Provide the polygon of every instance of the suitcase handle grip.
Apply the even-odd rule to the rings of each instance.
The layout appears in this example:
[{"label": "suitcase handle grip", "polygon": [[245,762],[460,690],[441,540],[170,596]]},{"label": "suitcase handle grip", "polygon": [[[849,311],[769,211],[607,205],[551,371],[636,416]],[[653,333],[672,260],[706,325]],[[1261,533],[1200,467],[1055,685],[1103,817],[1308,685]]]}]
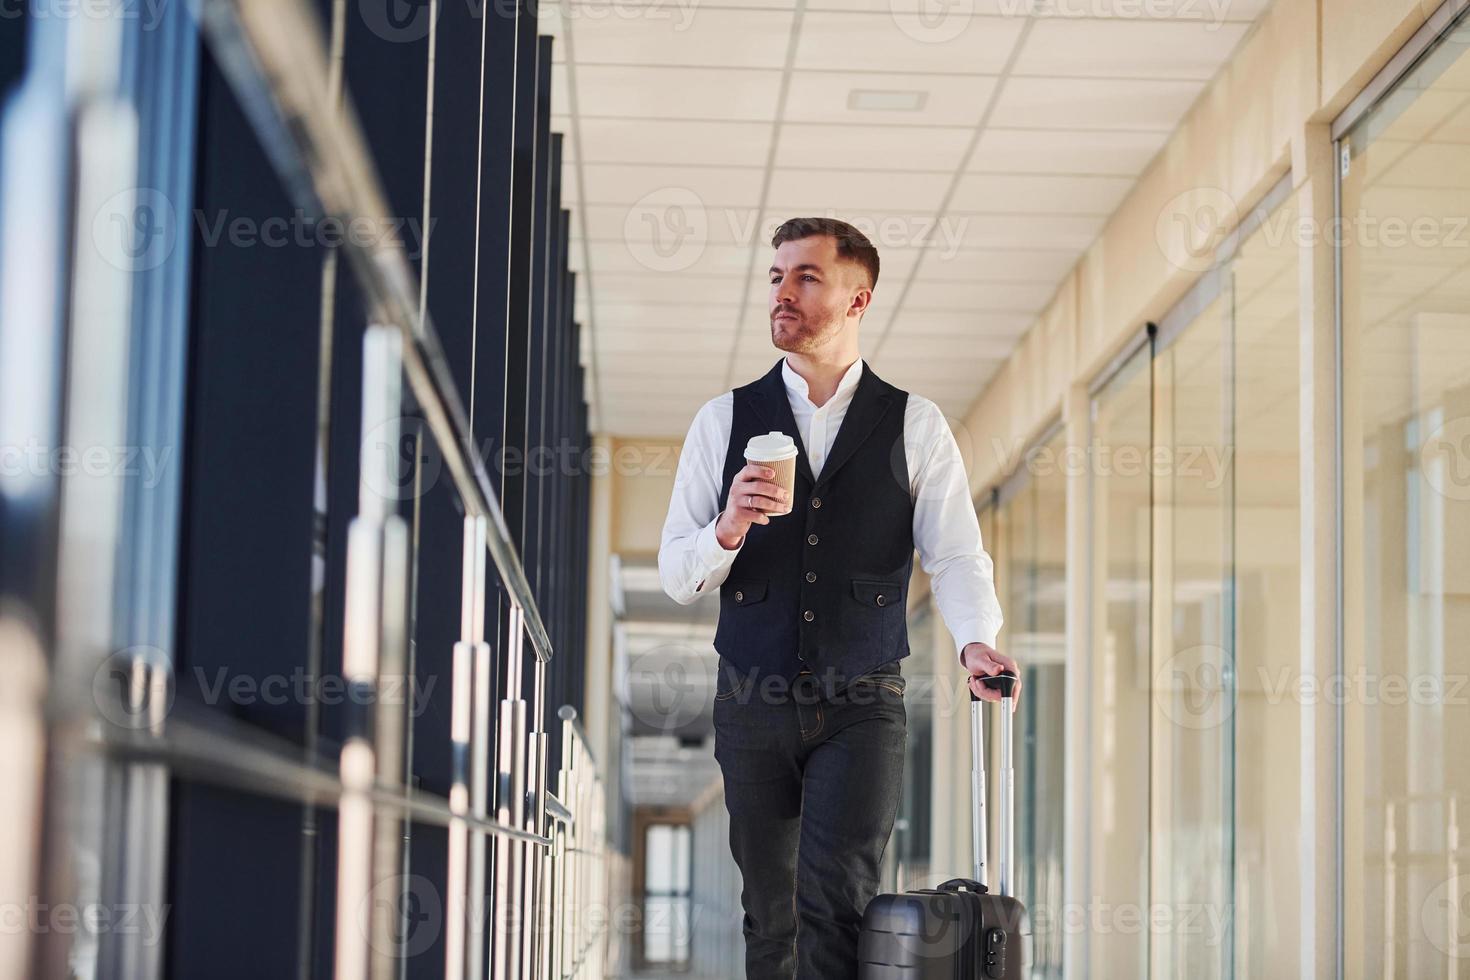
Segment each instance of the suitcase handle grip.
[{"label": "suitcase handle grip", "polygon": [[[1013,696],[1014,688],[1018,678],[1016,672],[1006,670],[992,676],[981,676],[981,681],[985,686],[999,691],[1003,698],[1009,698]],[[981,700],[971,688],[970,695],[972,702]]]},{"label": "suitcase handle grip", "polygon": [[963,878],[954,878],[937,885],[937,891],[948,892],[958,892],[962,889],[974,893],[986,893],[988,890],[986,885],[973,879]]}]

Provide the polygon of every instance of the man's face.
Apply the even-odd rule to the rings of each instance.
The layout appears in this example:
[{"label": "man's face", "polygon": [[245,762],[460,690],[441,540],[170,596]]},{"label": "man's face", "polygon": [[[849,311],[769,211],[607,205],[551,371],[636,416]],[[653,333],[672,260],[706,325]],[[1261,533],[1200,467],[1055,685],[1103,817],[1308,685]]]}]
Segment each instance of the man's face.
[{"label": "man's face", "polygon": [[835,240],[829,235],[815,235],[785,242],[776,249],[769,274],[770,290],[769,302],[773,345],[780,350],[801,353],[815,350],[836,337],[845,326],[847,312],[857,292],[866,288],[866,275],[859,263],[838,259]]}]

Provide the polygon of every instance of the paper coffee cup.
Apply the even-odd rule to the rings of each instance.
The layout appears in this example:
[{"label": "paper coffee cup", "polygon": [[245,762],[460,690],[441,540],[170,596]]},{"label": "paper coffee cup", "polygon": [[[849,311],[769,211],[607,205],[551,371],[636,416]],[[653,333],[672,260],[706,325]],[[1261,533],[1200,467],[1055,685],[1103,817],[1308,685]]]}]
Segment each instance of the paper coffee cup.
[{"label": "paper coffee cup", "polygon": [[749,441],[744,454],[747,462],[769,467],[775,472],[770,481],[786,489],[788,510],[771,515],[778,516],[782,513],[789,513],[794,498],[796,461],[799,450],[791,437],[780,431],[771,431],[764,435],[752,437]]}]

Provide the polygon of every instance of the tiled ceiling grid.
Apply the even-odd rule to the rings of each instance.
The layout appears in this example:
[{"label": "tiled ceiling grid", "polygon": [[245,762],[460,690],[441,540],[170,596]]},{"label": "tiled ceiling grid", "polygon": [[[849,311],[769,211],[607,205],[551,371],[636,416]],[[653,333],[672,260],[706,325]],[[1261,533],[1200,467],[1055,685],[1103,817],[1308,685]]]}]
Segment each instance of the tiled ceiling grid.
[{"label": "tiled ceiling grid", "polygon": [[763,373],[782,355],[770,342],[766,274],[773,226],[790,216],[834,213],[871,232],[883,263],[872,307],[860,327],[861,353],[886,380],[934,400],[952,418],[962,417],[1269,0],[953,0],[731,0],[707,5],[685,0],[594,0],[541,5],[541,30],[556,35],[552,128],[565,133],[563,197],[570,211],[592,430],[623,436],[681,438],[702,402]]}]

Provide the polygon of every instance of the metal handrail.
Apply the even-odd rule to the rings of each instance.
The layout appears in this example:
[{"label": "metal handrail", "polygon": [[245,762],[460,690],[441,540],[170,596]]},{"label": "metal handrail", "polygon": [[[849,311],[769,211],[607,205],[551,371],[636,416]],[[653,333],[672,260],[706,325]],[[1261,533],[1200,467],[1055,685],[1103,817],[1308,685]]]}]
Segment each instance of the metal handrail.
[{"label": "metal handrail", "polygon": [[[173,773],[197,781],[237,790],[248,790],[283,800],[334,807],[348,792],[336,770],[301,761],[299,749],[282,739],[279,747],[266,744],[273,739],[262,733],[235,734],[216,731],[218,725],[169,720],[162,732],[131,729],[107,723],[56,728],[59,745],[82,750],[98,751],[125,761],[163,764]],[[444,797],[378,782],[366,793],[375,810],[400,814],[416,822],[444,827],[461,820],[472,831],[511,838],[549,848],[553,839],[467,812],[458,812]]]},{"label": "metal handrail", "polygon": [[[222,68],[254,123],[284,183],[303,208],[349,221],[361,219],[376,228],[388,228],[386,198],[349,99],[337,106],[328,97],[326,49],[317,14],[304,0],[191,0]],[[469,517],[485,517],[491,526],[485,542],[513,604],[520,608],[535,658],[549,662],[553,648],[486,469],[476,449],[468,416],[455,386],[435,328],[427,311],[420,316],[418,278],[397,239],[360,240],[348,235],[342,246],[370,305],[372,321],[395,325],[403,334],[403,369]]]}]

